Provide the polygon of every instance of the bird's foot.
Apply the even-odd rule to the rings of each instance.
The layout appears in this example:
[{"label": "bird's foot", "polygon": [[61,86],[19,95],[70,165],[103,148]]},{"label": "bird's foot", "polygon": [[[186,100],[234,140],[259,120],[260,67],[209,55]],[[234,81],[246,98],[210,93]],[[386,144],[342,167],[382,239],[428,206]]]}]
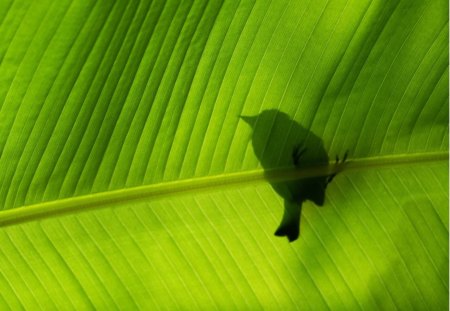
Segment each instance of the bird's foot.
[{"label": "bird's foot", "polygon": [[292,156],[294,165],[297,167],[299,166],[301,156],[306,152],[306,148],[302,148],[300,144],[299,144],[295,146],[292,152]]},{"label": "bird's foot", "polygon": [[[340,170],[339,168],[346,162],[348,155],[348,150],[347,150],[344,155],[342,160],[341,161],[337,155],[336,156],[336,160],[335,164],[338,169],[339,172]],[[337,174],[337,172],[332,174],[327,177],[327,183],[330,183]]]}]

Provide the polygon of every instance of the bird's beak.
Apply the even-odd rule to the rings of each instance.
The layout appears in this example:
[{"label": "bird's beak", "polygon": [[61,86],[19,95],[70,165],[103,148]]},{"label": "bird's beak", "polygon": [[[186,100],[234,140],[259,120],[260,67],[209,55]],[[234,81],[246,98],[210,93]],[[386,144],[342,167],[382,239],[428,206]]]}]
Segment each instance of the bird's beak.
[{"label": "bird's beak", "polygon": [[256,120],[256,117],[252,116],[241,116],[239,117],[243,120],[253,128],[254,125]]}]

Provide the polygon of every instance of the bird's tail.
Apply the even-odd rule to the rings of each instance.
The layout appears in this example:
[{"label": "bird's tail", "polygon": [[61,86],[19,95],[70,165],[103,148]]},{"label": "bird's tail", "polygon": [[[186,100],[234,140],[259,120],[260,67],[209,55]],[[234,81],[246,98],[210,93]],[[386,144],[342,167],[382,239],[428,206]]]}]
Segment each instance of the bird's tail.
[{"label": "bird's tail", "polygon": [[299,234],[300,226],[300,222],[301,208],[302,204],[301,202],[297,203],[285,200],[285,207],[283,217],[281,222],[278,228],[275,232],[275,235],[281,237],[286,236],[290,243],[294,241],[298,238]]}]

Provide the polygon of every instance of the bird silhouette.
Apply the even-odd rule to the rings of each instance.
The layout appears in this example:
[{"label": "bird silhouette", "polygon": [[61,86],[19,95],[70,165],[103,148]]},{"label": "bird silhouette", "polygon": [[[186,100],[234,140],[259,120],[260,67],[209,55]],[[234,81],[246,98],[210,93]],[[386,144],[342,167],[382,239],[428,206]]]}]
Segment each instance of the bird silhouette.
[{"label": "bird silhouette", "polygon": [[[252,127],[252,144],[255,154],[266,172],[271,169],[291,167],[299,169],[319,165],[328,165],[329,159],[321,139],[292,119],[286,113],[276,110],[266,110],[255,116],[240,116],[244,121]],[[284,200],[284,213],[280,224],[275,232],[275,236],[286,236],[290,242],[294,241],[298,238],[300,230],[300,220],[302,203],[307,200],[311,201],[320,207],[324,204],[326,187],[336,174],[325,176],[310,177],[296,180],[276,182],[271,182],[272,187]]]}]

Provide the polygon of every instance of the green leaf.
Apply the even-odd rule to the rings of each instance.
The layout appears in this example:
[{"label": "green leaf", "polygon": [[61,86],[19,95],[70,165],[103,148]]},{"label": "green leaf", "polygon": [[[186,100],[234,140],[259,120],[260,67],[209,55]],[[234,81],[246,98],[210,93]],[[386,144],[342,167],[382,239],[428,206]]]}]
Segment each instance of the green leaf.
[{"label": "green leaf", "polygon": [[[0,2],[0,309],[74,309],[291,310],[448,310],[448,84],[448,1],[423,1],[227,1],[37,1],[7,0]],[[338,169],[332,165],[293,170],[273,167],[274,171],[264,172],[251,145],[251,130],[238,116],[255,115],[266,109],[278,109],[322,139],[330,159],[349,151],[348,163],[327,188],[325,205],[320,208],[307,201],[302,210],[300,239],[292,243],[273,235],[282,215],[283,202],[269,182],[320,175]],[[286,137],[274,137],[283,149]]]}]

